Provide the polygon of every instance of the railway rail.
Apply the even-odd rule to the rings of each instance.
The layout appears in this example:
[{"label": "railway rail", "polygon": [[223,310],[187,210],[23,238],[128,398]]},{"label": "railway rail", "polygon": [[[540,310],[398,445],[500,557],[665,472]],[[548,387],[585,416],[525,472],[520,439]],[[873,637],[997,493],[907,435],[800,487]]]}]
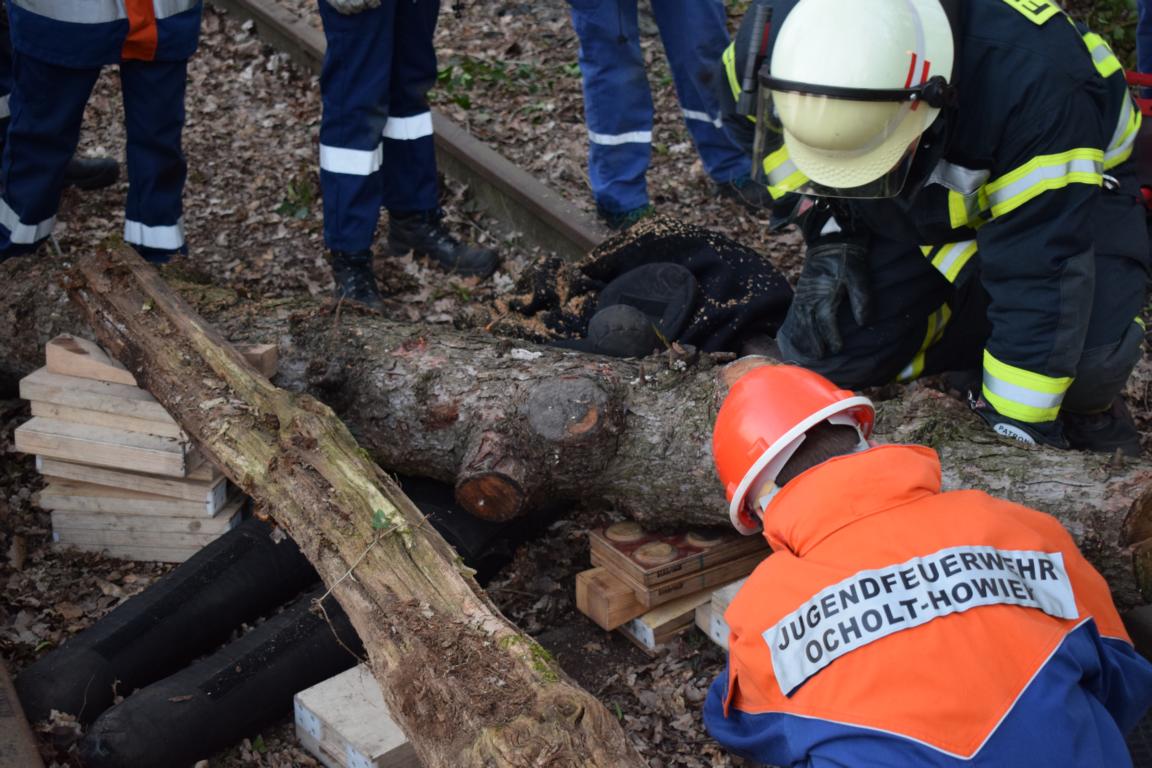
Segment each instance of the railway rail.
[{"label": "railway rail", "polygon": [[[519,231],[532,244],[573,261],[583,257],[607,236],[607,231],[598,223],[555,191],[512,163],[439,112],[432,110],[439,169],[447,175],[468,185],[473,197],[480,207],[506,227]],[[254,22],[258,35],[301,65],[319,73],[326,46],[323,34],[285,9],[274,0],[209,0],[216,6]]]}]

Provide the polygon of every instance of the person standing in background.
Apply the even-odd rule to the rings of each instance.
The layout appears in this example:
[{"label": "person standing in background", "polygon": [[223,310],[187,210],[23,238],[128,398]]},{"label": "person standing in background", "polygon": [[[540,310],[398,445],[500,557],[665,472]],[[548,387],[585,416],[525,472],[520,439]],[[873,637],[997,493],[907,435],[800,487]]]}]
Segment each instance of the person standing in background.
[{"label": "person standing in background", "polygon": [[320,176],[324,210],[324,234],[338,297],[380,310],[383,301],[372,269],[372,248],[381,207],[389,211],[388,245],[395,254],[415,252],[458,274],[488,277],[500,263],[495,252],[459,242],[444,226],[438,202],[438,182],[431,113],[426,96],[438,76],[433,38],[440,7],[438,0],[318,0],[327,46],[320,82],[323,108],[320,136]]},{"label": "person standing in background", "polygon": [[160,0],[128,2],[75,2],[71,0],[10,0],[8,5],[13,50],[10,119],[0,171],[0,259],[33,252],[52,233],[63,187],[77,146],[84,109],[103,66],[118,63],[124,100],[129,186],[126,204],[124,239],[148,260],[163,264],[176,252],[186,252],[181,205],[187,165],[181,148],[188,60],[198,47],[203,0]]},{"label": "person standing in background", "polygon": [[[654,104],[641,47],[637,0],[569,0],[573,22],[579,41],[579,62],[582,73],[585,115],[589,139],[589,176],[598,214],[611,229],[623,229],[652,211],[645,178],[652,154]],[[652,0],[652,9],[669,62],[684,118],[708,176],[715,182],[717,193],[756,209],[771,205],[771,198],[761,186],[750,181],[751,158],[726,134],[720,115],[714,72],[729,39],[726,11],[722,0],[690,0],[678,3],[665,0]]]}]

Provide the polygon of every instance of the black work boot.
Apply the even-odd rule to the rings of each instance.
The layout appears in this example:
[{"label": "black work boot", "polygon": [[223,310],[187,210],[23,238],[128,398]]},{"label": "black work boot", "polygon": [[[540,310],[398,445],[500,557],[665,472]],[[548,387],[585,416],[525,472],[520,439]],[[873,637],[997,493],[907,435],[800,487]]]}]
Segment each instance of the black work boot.
[{"label": "black work boot", "polygon": [[370,250],[353,252],[332,251],[330,255],[330,263],[335,284],[335,298],[358,303],[378,311],[383,310],[383,302],[372,268],[372,254]]},{"label": "black work boot", "polygon": [[74,156],[69,162],[65,171],[64,180],[65,186],[73,186],[81,190],[89,191],[104,188],[112,185],[119,179],[120,166],[117,160],[109,157],[88,157]]},{"label": "black work boot", "polygon": [[1119,449],[1125,456],[1140,457],[1142,450],[1140,436],[1133,419],[1122,397],[1117,397],[1107,411],[1093,414],[1074,414],[1066,411],[1062,413],[1065,434],[1072,449],[1114,454]]},{"label": "black work boot", "polygon": [[749,176],[742,176],[726,182],[716,184],[716,193],[718,197],[734,200],[753,213],[773,208],[775,201],[765,184],[754,180]]},{"label": "black work boot", "polygon": [[463,275],[485,277],[491,275],[500,262],[494,251],[469,245],[458,240],[443,226],[441,211],[389,212],[390,217],[388,243],[394,253],[401,256],[413,250],[418,256],[426,256],[448,270]]}]

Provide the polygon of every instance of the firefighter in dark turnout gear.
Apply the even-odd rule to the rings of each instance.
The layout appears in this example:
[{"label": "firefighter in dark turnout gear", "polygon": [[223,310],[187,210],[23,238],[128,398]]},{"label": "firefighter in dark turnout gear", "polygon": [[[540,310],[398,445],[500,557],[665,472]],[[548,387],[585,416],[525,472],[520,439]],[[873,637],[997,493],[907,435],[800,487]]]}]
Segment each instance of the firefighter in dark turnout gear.
[{"label": "firefighter in dark turnout gear", "polygon": [[1148,259],[1145,216],[1130,157],[1140,121],[1118,61],[1102,38],[1077,25],[1049,0],[910,0],[761,0],[747,13],[733,45],[724,54],[726,122],[756,156],[753,163],[775,198],[792,210],[808,248],[793,307],[777,339],[784,357],[854,389],[946,371],[982,371],[982,384],[971,394],[974,407],[998,433],[1029,443],[1138,454],[1140,440],[1119,395],[1141,353]]}]

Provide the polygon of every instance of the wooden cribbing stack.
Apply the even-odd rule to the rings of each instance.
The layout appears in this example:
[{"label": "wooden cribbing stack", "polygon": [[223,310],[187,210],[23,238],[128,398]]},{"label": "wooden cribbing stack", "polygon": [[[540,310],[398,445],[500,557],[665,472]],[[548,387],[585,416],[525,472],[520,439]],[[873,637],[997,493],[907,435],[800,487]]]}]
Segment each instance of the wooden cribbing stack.
[{"label": "wooden cribbing stack", "polygon": [[644,649],[651,651],[692,626],[698,607],[711,604],[714,591],[748,575],[770,552],[762,537],[742,537],[734,533],[694,532],[672,534],[659,534],[646,531],[635,522],[623,522],[589,532],[592,568],[577,575],[576,585],[577,605],[579,610],[605,629],[618,629]]},{"label": "wooden cribbing stack", "polygon": [[[41,507],[51,511],[54,540],[57,544],[134,560],[181,562],[240,521],[245,498],[203,457],[172,417],[148,392],[138,386],[132,374],[91,341],[64,334],[46,344],[46,366],[25,377],[20,384],[21,397],[29,401],[33,418],[15,430],[16,450],[37,455],[37,467],[47,482],[38,500]],[[274,374],[276,363],[275,345],[261,345],[249,349],[250,360],[266,375]]]}]

